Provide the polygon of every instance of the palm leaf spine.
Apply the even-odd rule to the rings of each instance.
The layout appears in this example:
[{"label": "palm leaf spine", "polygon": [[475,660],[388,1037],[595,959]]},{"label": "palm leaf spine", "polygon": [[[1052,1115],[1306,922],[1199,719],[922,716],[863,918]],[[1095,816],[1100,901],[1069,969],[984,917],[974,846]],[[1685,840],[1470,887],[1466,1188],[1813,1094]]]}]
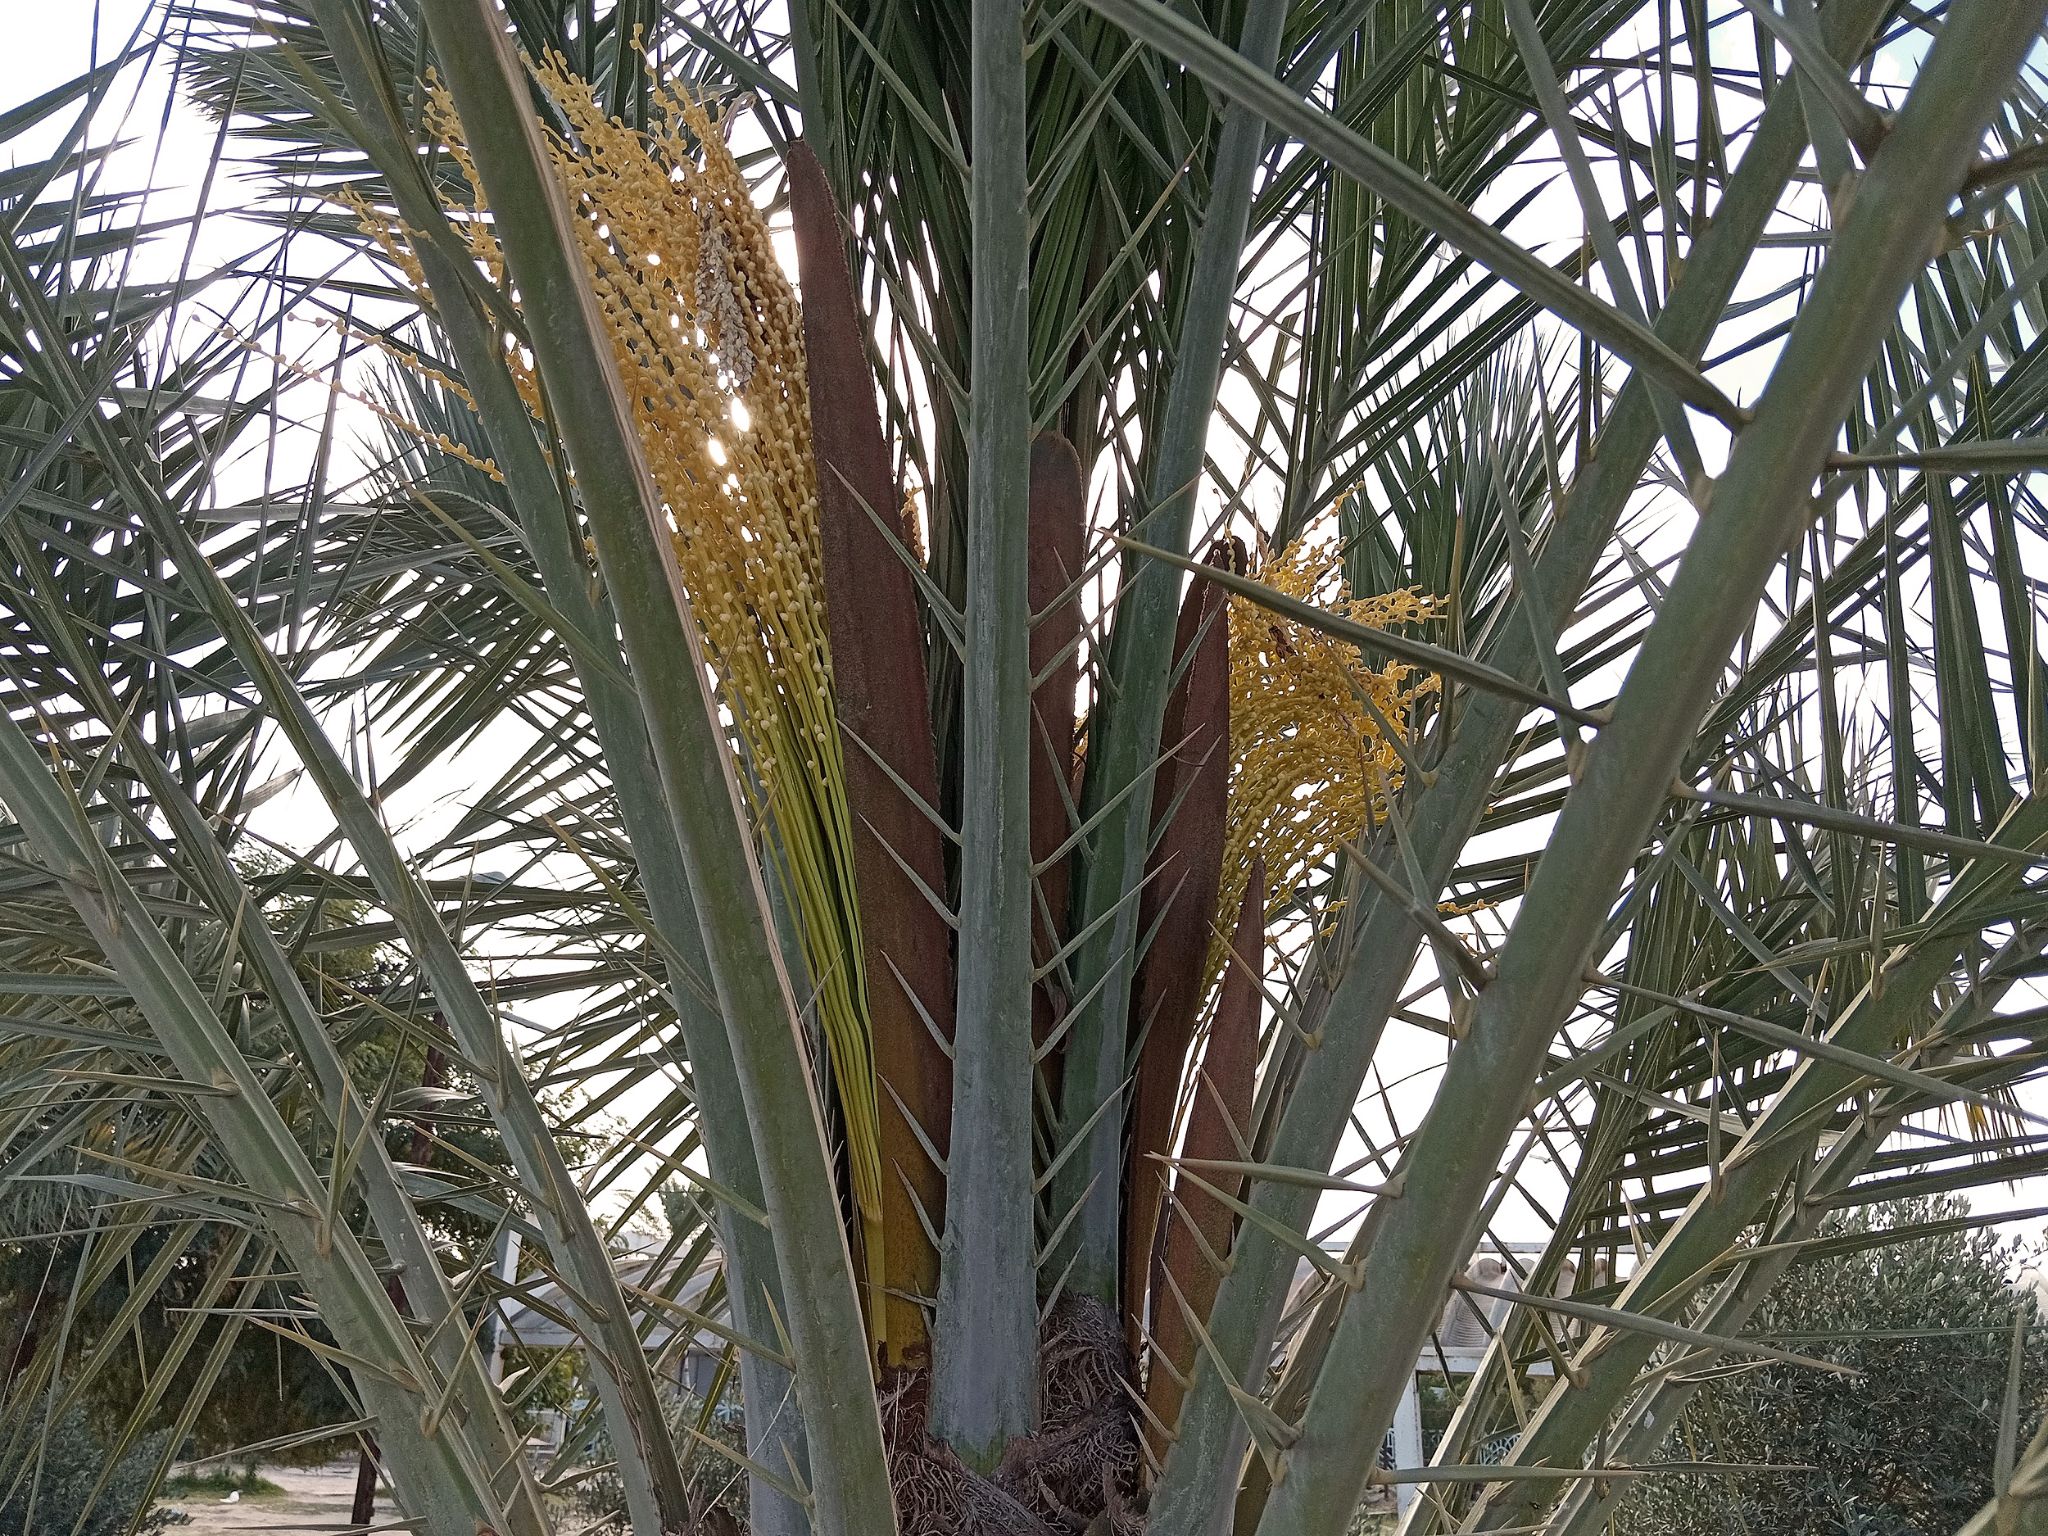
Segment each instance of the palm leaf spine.
[{"label": "palm leaf spine", "polygon": [[[1029,593],[1031,613],[1030,666],[1034,680],[1031,782],[1031,859],[1037,873],[1035,967],[1047,967],[1068,935],[1072,859],[1054,857],[1071,834],[1077,698],[1080,681],[1079,641],[1083,615],[1078,585],[1084,569],[1087,515],[1085,474],[1074,446],[1058,433],[1042,432],[1033,439],[1030,506],[1031,530]],[[1044,1052],[1068,1004],[1061,975],[1043,975],[1033,990],[1033,1046]],[[1057,1104],[1060,1050],[1055,1044],[1039,1066]]]},{"label": "palm leaf spine", "polygon": [[[508,1536],[546,1536],[546,1509],[499,1396],[467,1339],[467,1330],[435,1249],[380,1137],[364,1135],[352,1182],[364,1201],[375,1231],[399,1265],[397,1276],[412,1319],[422,1327],[426,1357],[445,1379],[456,1381],[452,1401],[464,1432],[475,1442],[474,1463],[495,1470],[494,1488]],[[292,962],[267,921],[242,922],[238,942],[288,1029],[298,1055],[313,1075],[332,1134],[345,1140],[359,1136],[368,1116],[338,1051]],[[258,911],[259,904],[216,841],[203,813],[157,751],[131,740],[126,758],[145,782],[176,837],[176,849],[190,879],[207,891],[217,911]],[[69,651],[77,675],[106,720],[122,713],[78,638],[74,621],[58,606],[44,615],[53,643]],[[26,565],[29,554],[17,530],[9,538]]]},{"label": "palm leaf spine", "polygon": [[[482,1095],[528,1188],[539,1219],[580,1293],[579,1321],[594,1339],[609,1329],[611,1349],[593,1354],[595,1386],[621,1425],[661,1425],[657,1394],[609,1256],[524,1078],[499,1070],[504,1039],[420,884],[407,868],[378,817],[300,692],[177,515],[121,451],[106,420],[89,411],[83,419],[124,492],[170,552],[183,579],[267,702],[371,877],[381,900],[418,955],[461,1046],[478,1069]],[[680,1507],[686,1496],[671,1458],[651,1461],[630,1446],[619,1448],[621,1476],[645,1530],[659,1531],[655,1479],[663,1468],[670,1496]],[[39,290],[29,281],[12,240],[0,240],[0,280],[21,306],[29,329],[55,337],[59,331]],[[58,348],[38,357],[45,386],[56,400],[75,401],[86,397],[68,351]]]},{"label": "palm leaf spine", "polygon": [[902,552],[884,531],[894,520],[898,501],[844,246],[841,218],[816,157],[799,141],[786,156],[799,267],[833,670],[833,711],[846,742],[842,766],[853,824],[853,858],[877,1094],[881,1175],[880,1220],[862,1224],[871,1290],[868,1307],[881,1357],[890,1365],[922,1364],[928,1354],[925,1310],[939,1286],[938,1254],[925,1232],[943,1221],[946,1179],[925,1146],[944,1158],[951,1127],[951,1065],[944,1046],[953,1036],[953,982],[949,929],[923,893],[946,890],[945,846],[931,815],[939,794],[915,587]]},{"label": "palm leaf spine", "polygon": [[[1222,875],[1231,761],[1230,672],[1228,598],[1220,587],[1199,581],[1185,594],[1176,636],[1178,682],[1168,702],[1163,723],[1172,771],[1161,773],[1152,798],[1156,838],[1140,903],[1140,933],[1152,936],[1139,966],[1127,1038],[1135,1069],[1131,1088],[1121,1303],[1135,1354],[1138,1345],[1167,1170],[1156,1159],[1168,1150],[1189,1048],[1210,981],[1208,966]],[[1224,563],[1241,554],[1225,543],[1216,553]]]},{"label": "palm leaf spine", "polygon": [[[422,240],[417,253],[433,299],[433,313],[458,362],[547,593],[564,627],[578,637],[570,651],[606,761],[622,765],[613,775],[620,813],[639,867],[652,923],[672,952],[669,990],[697,1100],[710,1178],[757,1209],[764,1198],[726,1024],[696,984],[705,971],[703,941],[687,877],[660,791],[652,751],[603,597],[593,593],[569,510],[473,291],[474,274],[459,267],[439,241]],[[313,0],[314,10],[364,132],[365,148],[385,174],[410,225],[430,230],[446,218],[410,156],[359,12],[345,0]],[[774,1338],[782,1288],[772,1238],[764,1228],[720,1205],[718,1217],[729,1301],[738,1331],[756,1340]],[[789,1372],[751,1349],[738,1361],[752,1455],[771,1468],[803,1465],[801,1420],[780,1408],[790,1394]],[[750,1517],[760,1536],[798,1536],[803,1513],[776,1486],[750,1474]],[[619,659],[618,675],[584,662],[585,655]]]},{"label": "palm leaf spine", "polygon": [[1025,34],[1021,0],[975,0],[971,15],[971,309],[965,646],[961,700],[961,855],[953,1114],[931,1404],[931,1430],[978,1472],[992,1471],[1011,1442],[1035,1432],[1038,1422],[1035,1196],[1032,1181],[1032,909],[1030,792],[1033,750],[1029,648],[1030,414],[1028,348],[1030,241],[1027,213]]},{"label": "palm leaf spine", "polygon": [[[1131,791],[1157,769],[1172,668],[1171,640],[1180,587],[1179,573],[1158,561],[1127,557],[1109,641],[1106,692],[1091,722],[1081,807],[1084,818],[1113,805],[1077,864],[1075,930],[1095,932],[1075,957],[1075,996],[1088,999],[1071,1027],[1063,1058],[1059,1133],[1061,1144],[1085,1137],[1085,1148],[1065,1161],[1052,1185],[1054,1210],[1081,1209],[1060,1249],[1047,1257],[1052,1273],[1071,1272],[1070,1284],[1079,1293],[1114,1306],[1120,1297],[1121,1181],[1125,1140],[1126,1031],[1138,957],[1138,913],[1130,895],[1140,887],[1150,849],[1151,796]],[[1255,112],[1234,103],[1223,109],[1208,205],[1192,254],[1187,301],[1153,457],[1146,505],[1133,511],[1133,531],[1157,547],[1183,556],[1190,547],[1196,501],[1258,171],[1268,128]],[[1269,74],[1277,62],[1288,6],[1284,0],[1250,0],[1238,44],[1247,66]]]},{"label": "palm leaf spine", "polygon": [[854,1277],[795,1004],[775,941],[761,875],[748,842],[733,766],[722,742],[696,628],[590,291],[582,276],[567,208],[527,106],[524,75],[487,0],[436,0],[428,15],[514,277],[526,299],[534,349],[579,486],[653,746],[661,785],[694,895],[709,972],[732,1043],[781,1271],[785,1322],[796,1361],[796,1393],[809,1440],[813,1527],[822,1532],[888,1532],[895,1520]]},{"label": "palm leaf spine", "polygon": [[[1250,1133],[1263,1001],[1266,882],[1263,863],[1255,854],[1212,1014],[1208,1037],[1192,1090],[1181,1157],[1190,1163],[1240,1161]],[[1188,1180],[1177,1177],[1163,1218],[1165,1229],[1154,1268],[1150,1331],[1156,1356],[1146,1380],[1147,1419],[1158,1451],[1175,1424],[1199,1343],[1188,1320],[1206,1321],[1222,1277],[1208,1255],[1228,1256],[1237,1219],[1230,1208]],[[1244,1177],[1203,1168],[1199,1173],[1231,1198],[1242,1198]]]},{"label": "palm leaf spine", "polygon": [[[1765,1247],[1777,1249],[1750,1260],[1705,1302],[1699,1325],[1723,1336],[1738,1333],[1798,1257],[1830,1208],[1830,1197],[1842,1192],[1881,1150],[1886,1139],[1905,1117],[1908,1095],[1893,1092],[1863,1111],[1828,1151],[1813,1162],[1804,1198],[1788,1203],[1766,1235]],[[1669,1427],[1701,1384],[1701,1378],[1688,1372],[1664,1374],[1627,1407],[1625,1416],[1610,1432],[1610,1453],[1625,1463],[1651,1460]],[[1609,1519],[1614,1492],[1583,1484],[1569,1491],[1550,1521],[1558,1536],[1589,1536]],[[2010,987],[2010,982],[1975,986],[1933,1032],[1936,1039],[1947,1033],[1947,1021],[1958,1013],[1980,1016]],[[2003,947],[1999,960],[2027,959],[2039,953],[2045,935],[2032,925]],[[1530,1423],[1532,1428],[1542,1421],[1550,1406],[1546,1400]],[[1804,1151],[1811,1157],[1815,1142],[1809,1138]]]},{"label": "palm leaf spine", "polygon": [[1612,718],[1591,748],[1464,1039],[1452,1054],[1440,1092],[1399,1165],[1409,1176],[1375,1239],[1259,1528],[1262,1536],[1318,1536],[1343,1530],[1355,1509],[1367,1474],[1355,1447],[1378,1442],[1471,1234],[1443,1221],[1443,1211],[1476,1211],[1554,1031],[1576,998],[1611,899],[1662,805],[1731,650],[1787,540],[1798,532],[1843,415],[1912,278],[1928,258],[1986,125],[2036,37],[2048,0],[2008,7],[1961,9],[1944,26],[1883,148],[1872,162],[1751,419],[1739,433],[1706,515],[1631,668]]},{"label": "palm leaf spine", "polygon": [[[1819,1134],[1811,1117],[1824,1105],[1839,1102],[1859,1081],[1855,1067],[1817,1057],[1802,1057],[1785,1087],[1725,1158],[1716,1187],[1702,1190],[1629,1280],[1615,1306],[1654,1314],[1684,1304],[1708,1266],[1769,1209],[1791,1171],[1814,1153]],[[1909,1036],[1976,932],[1949,926],[1951,916],[1995,902],[2018,886],[2020,870],[1987,859],[1967,866],[1930,909],[1930,937],[1892,949],[1877,973],[1829,1028],[1826,1039],[1853,1050],[1890,1053],[1902,1035]],[[1578,1453],[1622,1405],[1656,1343],[1649,1337],[1596,1328],[1575,1356],[1573,1391],[1549,1393],[1515,1449],[1515,1464],[1559,1464],[1561,1457]],[[2032,797],[2015,804],[1994,836],[2004,846],[2032,850],[2048,839],[2048,800]],[[1485,1501],[1470,1528],[1489,1531],[1533,1517],[1532,1490],[1512,1488]],[[1809,1190],[1801,1202],[1817,1220],[1819,1191]],[[1830,1157],[1834,1177],[1853,1172],[1846,1158]],[[1741,1316],[1716,1322],[1720,1332],[1741,1326]],[[1768,1284],[1751,1287],[1751,1305],[1760,1300]],[[1865,1137],[1865,1157],[1878,1148]],[[2025,944],[2038,949],[2039,931]]]},{"label": "palm leaf spine", "polygon": [[[1405,983],[1405,966],[1363,959],[1413,954],[1423,935],[1399,904],[1367,887],[1356,892],[1361,916],[1342,948],[1316,957],[1303,1026],[1322,1041],[1287,1074],[1287,1095],[1268,1156],[1287,1166],[1325,1166],[1339,1144],[1377,1044]],[[1796,97],[1775,94],[1659,318],[1659,330],[1683,354],[1694,357],[1706,345],[1805,146],[1803,118]],[[1534,567],[1536,593],[1555,626],[1574,610],[1659,438],[1647,381],[1631,376],[1618,395],[1589,468],[1568,495]],[[1436,896],[1485,808],[1494,779],[1524,712],[1499,696],[1472,694],[1430,786],[1411,786],[1408,835]],[[1249,1433],[1210,1354],[1202,1353],[1150,1513],[1159,1536],[1212,1536],[1225,1485],[1244,1455]],[[1277,1330],[1293,1254],[1256,1225],[1245,1223],[1211,1316],[1211,1334],[1243,1391],[1254,1385]],[[1499,669],[1529,680],[1540,674],[1534,640],[1519,610],[1524,594],[1505,613],[1485,652]],[[1311,1192],[1272,1183],[1253,1190],[1252,1203],[1293,1232],[1306,1232],[1316,1204]],[[1833,14],[1843,25],[1835,40],[1845,54],[1861,51],[1877,24],[1884,0],[1864,0]],[[1398,864],[1398,851],[1383,833],[1374,855]]]},{"label": "palm leaf spine", "polygon": [[439,1386],[352,1231],[323,1221],[327,1192],[251,1066],[235,1045],[124,876],[79,817],[20,723],[0,723],[0,779],[10,811],[133,995],[151,1030],[185,1078],[222,1090],[198,1101],[210,1127],[265,1195],[258,1205],[340,1347],[366,1365],[355,1373],[357,1392],[383,1428],[394,1475],[403,1478],[407,1507],[432,1536],[469,1536],[501,1519],[492,1475],[466,1446],[459,1426],[428,1419]]}]

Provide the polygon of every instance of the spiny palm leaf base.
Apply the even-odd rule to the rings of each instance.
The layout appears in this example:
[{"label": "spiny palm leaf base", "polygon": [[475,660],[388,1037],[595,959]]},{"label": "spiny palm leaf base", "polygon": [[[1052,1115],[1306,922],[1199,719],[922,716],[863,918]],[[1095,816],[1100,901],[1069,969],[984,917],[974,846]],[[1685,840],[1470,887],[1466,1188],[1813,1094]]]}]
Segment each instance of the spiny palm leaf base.
[{"label": "spiny palm leaf base", "polygon": [[1053,1306],[1040,1331],[1041,1431],[1036,1437],[1013,1443],[992,1477],[983,1477],[962,1464],[949,1448],[926,1433],[928,1374],[920,1369],[895,1370],[884,1379],[882,1407],[902,1536],[1061,1536],[1084,1532],[1136,1536],[1144,1525],[1134,1506],[1138,1483],[1139,1443],[1133,1416],[1129,1360],[1115,1309],[1094,1301],[1066,1295]]}]

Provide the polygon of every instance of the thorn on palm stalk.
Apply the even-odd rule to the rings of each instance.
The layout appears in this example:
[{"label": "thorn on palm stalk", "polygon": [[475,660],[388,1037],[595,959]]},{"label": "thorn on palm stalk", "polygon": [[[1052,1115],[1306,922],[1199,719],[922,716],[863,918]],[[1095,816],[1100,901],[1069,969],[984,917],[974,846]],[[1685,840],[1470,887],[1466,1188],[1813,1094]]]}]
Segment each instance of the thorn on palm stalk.
[{"label": "thorn on palm stalk", "polygon": [[[1031,768],[1031,854],[1037,877],[1035,966],[1047,966],[1066,938],[1070,870],[1068,861],[1054,857],[1070,835],[1076,728],[1076,705],[1080,676],[1078,644],[1082,619],[1078,582],[1085,558],[1086,486],[1082,465],[1072,445],[1056,433],[1040,433],[1032,445],[1030,489],[1031,541],[1028,586],[1031,613],[1030,664],[1033,678],[1034,752]],[[1048,975],[1033,988],[1034,1044],[1043,1052],[1067,1005],[1056,975]],[[1059,1082],[1057,1048],[1043,1055],[1040,1066],[1055,1096]]]},{"label": "thorn on palm stalk", "polygon": [[[1250,1126],[1259,1040],[1266,892],[1262,861],[1255,857],[1242,899],[1228,965],[1217,996],[1183,1145],[1184,1160],[1228,1160],[1236,1157]],[[1207,1316],[1221,1277],[1202,1250],[1227,1255],[1235,1223],[1233,1212],[1176,1179],[1159,1255],[1147,1257],[1152,1270],[1154,1355],[1146,1387],[1146,1406],[1156,1428],[1155,1449],[1162,1457],[1194,1363],[1196,1344],[1178,1308],[1156,1305],[1164,1291],[1161,1276],[1173,1276],[1172,1288],[1197,1316]],[[1223,1180],[1230,1195],[1241,1193],[1242,1180]]]},{"label": "thorn on palm stalk", "polygon": [[[1177,744],[1172,775],[1161,773],[1153,789],[1154,847],[1140,908],[1139,933],[1152,935],[1141,962],[1129,1030],[1138,1053],[1131,1103],[1128,1191],[1125,1213],[1123,1307],[1134,1351],[1165,1181],[1155,1155],[1167,1151],[1189,1045],[1207,984],[1212,921],[1222,877],[1229,787],[1230,663],[1227,600],[1213,584],[1197,583],[1186,593],[1174,639],[1177,682],[1167,702],[1161,740]],[[1240,561],[1242,546],[1220,541],[1210,558],[1218,564]]]},{"label": "thorn on palm stalk", "polygon": [[882,1181],[880,1221],[868,1227],[871,1324],[882,1359],[894,1366],[921,1364],[926,1353],[926,1316],[910,1298],[936,1294],[939,1260],[919,1213],[944,1209],[943,1158],[951,1120],[951,1065],[940,1041],[952,1038],[953,987],[947,928],[920,893],[945,890],[944,848],[938,829],[920,807],[938,804],[937,772],[925,682],[924,644],[912,578],[873,515],[899,505],[837,209],[817,158],[799,141],[788,156],[792,217],[803,289],[803,319],[833,672],[833,706],[840,730],[862,745],[844,755],[845,792],[856,823],[852,850],[876,1080],[887,1084],[878,1119],[881,1161],[898,1176]]},{"label": "thorn on palm stalk", "polygon": [[[850,771],[884,778],[864,751],[846,752],[834,711],[833,648],[817,594],[827,587],[823,505],[845,499],[848,475],[862,488],[851,518],[870,526],[862,499],[878,493],[892,516],[897,505],[883,447],[879,488],[872,473],[880,426],[863,435],[840,409],[824,415],[830,461],[818,456],[804,326],[763,217],[718,125],[700,103],[661,89],[662,128],[644,135],[607,116],[592,87],[552,53],[531,65],[532,77],[574,132],[547,142],[553,171],[578,206],[572,230],[656,493],[671,513],[671,544],[738,751],[747,806],[764,831],[778,884],[791,893],[805,964],[820,989],[815,1009],[829,1047],[861,1232],[879,1245],[883,1196],[865,945],[853,853],[860,841],[849,799]],[[431,82],[423,121],[468,185],[471,206],[459,234],[485,272],[502,274],[506,257],[451,96]],[[858,372],[834,403],[854,406],[873,389],[859,351],[856,321],[850,355],[842,331],[826,343],[834,366]],[[879,826],[906,825],[903,847],[932,835],[929,822],[890,785]],[[541,413],[541,381],[531,356],[514,347],[505,362],[529,408]],[[906,573],[885,544],[874,566],[907,593],[898,621],[917,626]],[[372,229],[417,284],[418,266],[402,260],[417,231],[388,225]],[[858,732],[872,746],[878,724]]]}]

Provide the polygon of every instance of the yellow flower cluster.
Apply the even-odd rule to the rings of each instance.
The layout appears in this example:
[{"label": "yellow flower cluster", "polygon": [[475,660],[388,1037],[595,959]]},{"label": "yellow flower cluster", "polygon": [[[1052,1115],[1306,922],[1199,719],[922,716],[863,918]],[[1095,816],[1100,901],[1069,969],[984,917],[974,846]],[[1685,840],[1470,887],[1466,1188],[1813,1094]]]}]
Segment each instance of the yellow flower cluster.
[{"label": "yellow flower cluster", "polygon": [[[1222,886],[1207,975],[1219,977],[1253,857],[1262,855],[1269,884],[1269,917],[1287,905],[1295,889],[1345,840],[1355,840],[1380,813],[1401,779],[1401,761],[1382,724],[1406,732],[1416,701],[1437,690],[1437,680],[1402,662],[1373,669],[1354,645],[1280,616],[1242,596],[1229,603],[1231,767]],[[1433,618],[1439,605],[1410,588],[1357,599],[1343,580],[1337,542],[1312,532],[1265,558],[1253,574],[1267,587],[1360,623],[1386,628]]]},{"label": "yellow flower cluster", "polygon": [[[809,977],[832,1058],[857,1203],[870,1218],[879,1210],[880,1179],[874,1077],[841,745],[833,710],[818,501],[799,305],[773,250],[769,230],[718,124],[702,106],[662,89],[644,134],[606,115],[595,94],[557,55],[532,68],[568,125],[568,137],[551,136],[552,161],[573,206],[588,279],[606,323],[656,489],[670,517],[674,549],[740,758],[741,779],[796,912]],[[484,273],[502,284],[505,266],[480,189],[457,226]],[[426,122],[475,190],[480,186],[450,97],[434,82]],[[515,348],[507,358],[530,408],[541,409],[532,360]]]}]

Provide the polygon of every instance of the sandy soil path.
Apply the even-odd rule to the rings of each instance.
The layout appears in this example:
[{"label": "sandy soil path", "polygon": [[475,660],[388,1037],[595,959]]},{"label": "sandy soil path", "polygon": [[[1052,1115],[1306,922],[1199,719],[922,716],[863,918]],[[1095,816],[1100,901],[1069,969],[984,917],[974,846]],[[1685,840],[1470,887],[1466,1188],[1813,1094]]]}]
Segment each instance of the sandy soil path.
[{"label": "sandy soil path", "polygon": [[[236,1503],[224,1504],[211,1494],[171,1503],[191,1517],[192,1524],[171,1528],[177,1536],[220,1536],[224,1533],[272,1533],[276,1536],[304,1536],[348,1530],[356,1470],[352,1459],[314,1468],[264,1468],[261,1475],[281,1488],[282,1493],[243,1497]],[[375,1528],[394,1518],[395,1511],[387,1499],[380,1499]]]}]

